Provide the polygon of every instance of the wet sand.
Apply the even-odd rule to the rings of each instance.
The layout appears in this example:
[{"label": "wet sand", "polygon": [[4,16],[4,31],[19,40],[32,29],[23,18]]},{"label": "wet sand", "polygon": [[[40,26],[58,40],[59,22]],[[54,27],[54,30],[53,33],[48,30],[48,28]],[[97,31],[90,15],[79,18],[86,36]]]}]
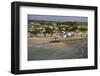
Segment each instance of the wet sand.
[{"label": "wet sand", "polygon": [[86,55],[88,54],[87,47],[87,39],[83,38],[75,39],[62,39],[58,41],[57,39],[55,40],[51,38],[29,38],[28,41],[28,60],[46,60],[61,59],[74,59],[85,58],[89,57]]}]

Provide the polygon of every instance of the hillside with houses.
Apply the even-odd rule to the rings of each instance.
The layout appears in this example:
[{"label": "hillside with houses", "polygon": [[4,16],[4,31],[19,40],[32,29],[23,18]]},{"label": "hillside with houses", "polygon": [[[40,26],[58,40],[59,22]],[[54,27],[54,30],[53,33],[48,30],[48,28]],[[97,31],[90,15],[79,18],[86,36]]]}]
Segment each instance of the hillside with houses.
[{"label": "hillside with houses", "polygon": [[50,38],[54,39],[67,38],[78,38],[87,37],[87,31],[88,25],[87,27],[87,22],[58,22],[48,21],[50,22],[42,21],[29,21],[28,26],[28,37],[31,38],[29,37],[38,38]]}]

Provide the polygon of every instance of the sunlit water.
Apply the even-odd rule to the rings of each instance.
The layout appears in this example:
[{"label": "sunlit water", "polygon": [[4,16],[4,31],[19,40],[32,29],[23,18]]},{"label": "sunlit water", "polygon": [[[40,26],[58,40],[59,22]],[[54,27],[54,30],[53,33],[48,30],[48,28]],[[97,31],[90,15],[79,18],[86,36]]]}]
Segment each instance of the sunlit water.
[{"label": "sunlit water", "polygon": [[87,42],[83,42],[73,45],[67,46],[67,45],[66,43],[66,47],[60,48],[55,48],[57,47],[53,48],[52,48],[45,44],[41,45],[43,44],[40,45],[37,45],[31,42],[33,41],[29,40],[28,41],[28,60],[47,60],[62,59],[75,59],[84,58],[88,58],[88,57]]}]

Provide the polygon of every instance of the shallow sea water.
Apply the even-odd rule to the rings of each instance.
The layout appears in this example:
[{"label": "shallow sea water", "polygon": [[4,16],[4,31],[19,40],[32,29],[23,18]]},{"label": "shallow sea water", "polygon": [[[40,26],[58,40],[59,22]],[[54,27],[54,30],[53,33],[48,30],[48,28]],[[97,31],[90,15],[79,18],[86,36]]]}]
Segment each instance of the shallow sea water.
[{"label": "shallow sea water", "polygon": [[46,44],[33,44],[31,40],[28,40],[28,59],[29,61],[34,60],[48,60],[63,59],[77,59],[84,58],[88,58],[88,57],[87,42],[83,42],[73,45],[68,46],[67,43],[65,47],[61,48],[53,47],[55,48],[50,47]]}]

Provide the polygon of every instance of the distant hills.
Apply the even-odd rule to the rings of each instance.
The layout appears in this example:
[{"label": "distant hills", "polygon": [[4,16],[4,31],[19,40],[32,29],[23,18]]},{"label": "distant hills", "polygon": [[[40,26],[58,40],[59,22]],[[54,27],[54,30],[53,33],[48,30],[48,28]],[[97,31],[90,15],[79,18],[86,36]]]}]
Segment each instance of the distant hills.
[{"label": "distant hills", "polygon": [[66,24],[74,23],[83,24],[87,25],[89,23],[87,22],[79,22],[75,21],[77,22],[73,21],[75,22],[69,21],[64,22],[66,21],[48,21],[36,20],[28,20],[28,23],[32,22],[37,23],[47,23],[47,24],[51,23],[55,23]]}]

